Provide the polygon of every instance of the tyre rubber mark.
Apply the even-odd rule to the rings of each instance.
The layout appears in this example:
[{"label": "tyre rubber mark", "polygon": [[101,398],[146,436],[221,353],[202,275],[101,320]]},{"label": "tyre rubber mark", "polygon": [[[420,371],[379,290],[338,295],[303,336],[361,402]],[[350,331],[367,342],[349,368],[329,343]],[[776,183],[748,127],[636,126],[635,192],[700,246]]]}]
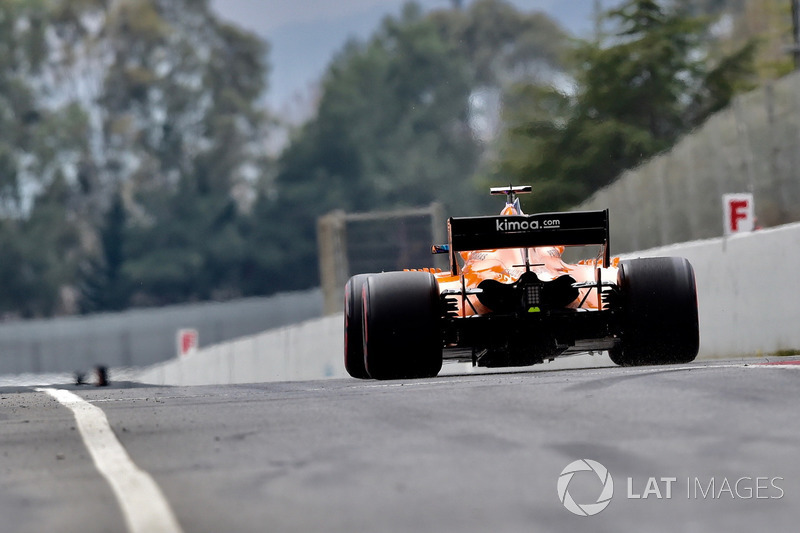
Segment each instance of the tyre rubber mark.
[{"label": "tyre rubber mark", "polygon": [[46,393],[71,410],[75,418],[85,445],[93,459],[95,466],[110,485],[118,502],[130,533],[179,533],[181,529],[167,501],[150,475],[143,471],[134,464],[127,452],[115,436],[103,411],[69,391],[49,388],[38,388],[37,391]]},{"label": "tyre rubber mark", "polygon": [[758,363],[759,366],[781,366],[800,365],[800,360],[792,360],[788,361],[775,361],[762,363]]}]

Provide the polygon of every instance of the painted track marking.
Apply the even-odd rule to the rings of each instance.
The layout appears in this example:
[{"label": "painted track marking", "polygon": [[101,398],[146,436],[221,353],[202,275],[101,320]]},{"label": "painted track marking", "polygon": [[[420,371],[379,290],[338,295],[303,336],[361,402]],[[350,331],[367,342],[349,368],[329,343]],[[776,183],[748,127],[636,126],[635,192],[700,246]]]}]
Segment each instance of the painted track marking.
[{"label": "painted track marking", "polygon": [[151,476],[142,470],[133,462],[125,449],[115,436],[103,411],[67,390],[48,388],[36,388],[37,391],[46,393],[72,411],[86,447],[90,453],[96,467],[110,485],[118,502],[130,533],[178,533],[182,531],[169,505],[161,491]]}]

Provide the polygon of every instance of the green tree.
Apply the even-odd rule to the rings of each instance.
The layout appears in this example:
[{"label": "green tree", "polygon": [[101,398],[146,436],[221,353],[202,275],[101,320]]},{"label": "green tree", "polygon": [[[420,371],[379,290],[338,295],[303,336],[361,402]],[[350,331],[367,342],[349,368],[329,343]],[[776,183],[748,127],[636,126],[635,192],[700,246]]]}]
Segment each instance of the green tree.
[{"label": "green tree", "polygon": [[440,28],[442,35],[465,56],[467,64],[471,72],[471,83],[473,90],[480,87],[491,87],[505,92],[509,84],[516,82],[551,84],[553,77],[564,70],[565,53],[569,39],[566,33],[557,23],[541,12],[522,12],[504,0],[475,0],[465,11],[435,11],[429,16]]},{"label": "green tree", "polygon": [[86,256],[81,265],[78,282],[79,293],[79,308],[82,313],[89,313],[101,311],[118,311],[127,308],[130,302],[131,286],[123,270],[125,258],[125,244],[127,240],[126,214],[121,195],[117,193],[105,217],[104,223],[99,233],[100,250],[95,254]]},{"label": "green tree", "polygon": [[[82,216],[89,219],[103,245],[84,263],[84,311],[117,309],[129,297],[135,305],[153,305],[240,295],[234,263],[240,255],[239,222],[249,208],[257,180],[269,167],[263,140],[269,134],[270,120],[259,102],[266,88],[268,46],[264,41],[216,18],[206,0],[134,0],[109,4],[98,0],[58,3],[53,16],[57,26],[56,45],[65,59],[55,74],[67,93],[88,110],[90,150],[83,161],[81,175],[89,200]],[[108,231],[125,238],[124,246],[107,242]],[[114,226],[113,218],[124,216],[125,228]]]},{"label": "green tree", "polygon": [[[322,83],[322,95],[316,117],[303,127],[280,158],[276,197],[262,196],[258,212],[279,224],[285,234],[277,240],[286,244],[282,255],[287,259],[277,270],[285,269],[293,271],[295,287],[317,284],[315,231],[317,217],[334,208],[357,211],[427,204],[436,199],[458,201],[475,168],[478,150],[467,124],[470,81],[464,58],[439,32],[435,23],[414,4],[407,4],[400,18],[387,18],[377,33],[366,43],[351,42],[333,61]],[[272,239],[274,231],[268,228],[261,234],[266,239]],[[270,277],[280,276],[274,270]]]},{"label": "green tree", "polygon": [[3,288],[0,292],[0,310],[7,315],[28,318],[42,317],[72,311],[64,306],[60,292],[67,289],[75,274],[80,250],[78,228],[71,219],[67,208],[71,192],[62,176],[58,175],[37,199],[28,216],[24,218],[7,218],[0,221],[0,245],[3,251],[3,259],[0,263],[0,282]]},{"label": "green tree", "polygon": [[[107,87],[108,109],[116,110],[115,119],[134,131],[124,137],[132,139],[141,165],[129,176],[135,185],[130,199],[137,211],[132,218],[130,242],[124,270],[135,287],[134,304],[162,304],[213,298],[227,298],[242,295],[238,274],[241,267],[243,245],[239,226],[257,177],[265,172],[269,162],[264,154],[263,139],[268,133],[268,118],[258,102],[266,87],[266,45],[260,39],[214,19],[206,2],[172,2],[173,10],[156,9],[159,3],[152,3],[153,14],[143,18],[152,22],[132,35],[125,34],[133,25],[130,21],[143,19],[140,13],[119,14],[118,55],[111,69]],[[131,147],[126,140],[120,153],[129,158]],[[110,134],[107,141],[113,145],[116,137]],[[141,89],[137,89],[136,79],[141,79]]]},{"label": "green tree", "polygon": [[50,2],[33,0],[0,2],[0,240],[4,255],[0,272],[0,308],[6,316],[38,317],[68,311],[61,296],[68,293],[68,285],[73,278],[80,246],[78,222],[73,215],[76,195],[73,187],[75,162],[86,149],[86,115],[80,107],[61,102],[53,102],[44,80],[51,59],[47,36]]},{"label": "green tree", "polygon": [[[754,45],[750,43],[712,65],[707,58],[707,20],[689,16],[677,9],[669,9],[652,0],[629,0],[607,14],[607,23],[616,29],[606,43],[584,43],[577,51],[576,89],[574,93],[535,90],[522,86],[517,89],[518,102],[508,112],[508,133],[493,176],[497,179],[534,183],[537,192],[527,204],[529,209],[542,210],[569,208],[609,183],[624,170],[671,146],[680,135],[701,123],[711,113],[727,105],[734,93],[747,86],[746,81],[751,74]],[[513,114],[525,106],[531,109],[517,117]]]},{"label": "green tree", "polygon": [[[69,296],[79,283],[83,311],[119,310],[127,302],[159,303],[240,294],[235,264],[241,254],[232,254],[230,246],[241,248],[240,222],[252,202],[257,178],[270,166],[262,145],[271,125],[260,104],[268,72],[266,42],[217,19],[206,0],[129,0],[109,3],[105,0],[12,0],[0,2],[0,240],[4,247],[4,262],[0,270],[0,311],[21,316],[42,316],[70,311]],[[175,294],[161,290],[176,278],[154,279],[166,266],[172,240],[187,244],[174,255],[180,266],[186,257],[202,256],[203,262],[191,259],[190,288],[181,280]],[[144,266],[149,263],[157,266],[151,273]]]},{"label": "green tree", "polygon": [[350,42],[334,60],[323,79],[317,115],[298,131],[279,160],[276,182],[260,196],[256,211],[265,223],[252,228],[257,250],[270,250],[270,254],[258,252],[249,258],[255,269],[264,268],[276,288],[300,288],[317,284],[316,217],[336,208],[351,212],[426,205],[433,201],[443,202],[450,213],[474,213],[482,207],[485,190],[477,190],[475,176],[493,132],[492,121],[506,87],[516,80],[550,83],[560,69],[559,47],[567,37],[554,23],[542,15],[523,14],[505,1],[478,0],[465,9],[441,10],[426,14],[414,3],[407,4],[399,17],[388,17],[367,42]]},{"label": "green tree", "polygon": [[226,196],[204,194],[192,188],[188,180],[182,182],[177,194],[150,198],[147,202],[154,212],[160,213],[158,220],[148,224],[139,224],[130,228],[125,249],[126,259],[122,272],[134,286],[133,303],[140,306],[162,305],[212,299],[226,299],[242,295],[240,274],[246,248],[239,226],[242,218],[234,201]]},{"label": "green tree", "polygon": [[772,80],[787,74],[794,70],[793,55],[788,51],[793,44],[791,0],[740,0],[727,7],[724,23],[720,26],[717,45],[719,54],[729,54],[738,50],[751,41],[756,41],[758,45],[754,59],[757,73],[761,82]]}]

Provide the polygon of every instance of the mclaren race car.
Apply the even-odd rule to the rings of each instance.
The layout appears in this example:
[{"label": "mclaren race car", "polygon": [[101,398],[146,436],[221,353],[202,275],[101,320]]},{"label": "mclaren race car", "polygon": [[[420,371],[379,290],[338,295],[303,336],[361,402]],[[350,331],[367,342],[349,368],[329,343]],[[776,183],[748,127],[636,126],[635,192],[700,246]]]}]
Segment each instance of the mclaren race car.
[{"label": "mclaren race car", "polygon": [[[438,375],[444,359],[470,363],[479,367],[529,366],[566,355],[607,351],[617,365],[685,363],[694,360],[699,350],[699,326],[694,270],[686,259],[673,257],[620,260],[609,255],[609,210],[524,215],[517,195],[531,191],[530,186],[491,188],[491,194],[506,195],[506,205],[499,216],[458,217],[448,219],[448,244],[434,245],[431,252],[449,254],[450,272],[428,270],[353,275],[345,286],[345,367],[353,378],[393,379],[431,377]],[[578,247],[592,247],[599,252],[592,258],[568,262],[566,251]]]}]

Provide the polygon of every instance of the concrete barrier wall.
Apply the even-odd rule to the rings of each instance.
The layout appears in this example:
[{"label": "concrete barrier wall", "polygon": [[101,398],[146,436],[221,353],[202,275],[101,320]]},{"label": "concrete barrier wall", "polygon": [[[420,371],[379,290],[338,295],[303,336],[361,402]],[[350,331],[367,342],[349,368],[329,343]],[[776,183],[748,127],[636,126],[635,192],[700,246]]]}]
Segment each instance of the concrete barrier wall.
[{"label": "concrete barrier wall", "polygon": [[[799,282],[796,274],[800,261],[800,224],[793,224],[749,234],[692,242],[627,254],[622,258],[666,256],[686,257],[694,266],[697,278],[701,333],[700,358],[749,357],[787,350],[800,352],[800,329],[797,325],[800,314]],[[238,383],[331,378],[347,376],[342,360],[343,340],[343,318],[341,314],[271,331],[204,349],[184,360],[167,362],[144,370],[132,378],[147,383],[182,385]]]},{"label": "concrete barrier wall", "polygon": [[347,376],[342,360],[343,343],[343,315],[339,314],[316,319],[205,348],[189,356],[159,364],[130,375],[131,379],[145,383],[176,385],[222,384],[322,379]]},{"label": "concrete barrier wall", "polygon": [[700,241],[657,248],[629,255],[633,257],[677,256],[688,258],[694,267],[697,281],[701,331],[701,347],[700,356],[705,358],[740,357],[770,354],[781,351],[793,351],[800,354],[800,328],[797,321],[800,316],[799,280],[796,274],[800,265],[800,224],[792,224],[748,234]]},{"label": "concrete barrier wall", "polygon": [[176,331],[182,328],[198,329],[200,346],[212,345],[252,334],[322,316],[322,296],[320,289],[280,294],[268,297],[250,298],[224,302],[210,302],[73,317],[0,323],[0,375],[33,374],[86,371],[97,365],[113,367],[140,367],[172,359],[176,353]]},{"label": "concrete barrier wall", "polygon": [[614,183],[596,193],[575,209],[586,210],[610,208],[611,214],[611,241],[616,251],[626,252],[723,235],[722,195],[726,193],[753,192],[756,216],[762,226],[774,226],[800,221],[800,151],[798,147],[800,140],[800,73],[794,73],[736,98],[730,106],[711,117],[691,134],[684,137],[670,150],[621,175]]}]

